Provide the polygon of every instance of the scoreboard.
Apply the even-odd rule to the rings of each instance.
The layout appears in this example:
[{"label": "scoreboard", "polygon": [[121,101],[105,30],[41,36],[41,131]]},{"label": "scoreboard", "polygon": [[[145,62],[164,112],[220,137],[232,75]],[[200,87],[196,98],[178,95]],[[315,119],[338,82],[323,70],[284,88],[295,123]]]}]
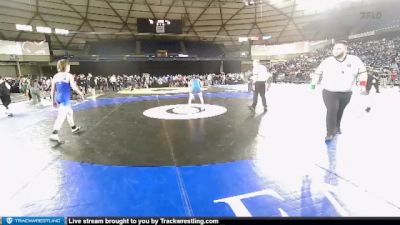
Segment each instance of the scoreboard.
[{"label": "scoreboard", "polygon": [[141,18],[137,18],[137,28],[139,33],[148,33],[163,34],[167,33],[180,34],[182,33],[182,21],[180,20],[157,19]]}]

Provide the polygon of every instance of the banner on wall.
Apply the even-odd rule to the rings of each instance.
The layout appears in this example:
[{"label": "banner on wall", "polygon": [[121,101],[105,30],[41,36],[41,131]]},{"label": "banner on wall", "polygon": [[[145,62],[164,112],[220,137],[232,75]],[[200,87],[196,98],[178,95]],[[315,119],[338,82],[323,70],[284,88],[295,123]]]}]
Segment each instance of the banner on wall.
[{"label": "banner on wall", "polygon": [[10,41],[0,40],[0,54],[15,55],[22,55],[22,49],[18,42]]},{"label": "banner on wall", "polygon": [[0,54],[13,55],[29,55],[42,56],[46,56],[50,55],[50,52],[48,43],[44,41],[38,42],[28,41],[24,42],[20,42],[10,41],[0,40]]},{"label": "banner on wall", "polygon": [[275,56],[280,55],[297,54],[309,52],[309,43],[307,42],[298,42],[294,43],[276,45],[253,45],[251,48],[252,56]]},{"label": "banner on wall", "polygon": [[307,41],[290,43],[286,44],[274,45],[255,45],[251,46],[251,52],[253,57],[274,56],[278,56],[295,54],[299,54],[311,52],[324,47],[327,45],[331,44],[332,40],[324,40],[320,41],[315,41],[311,42]]},{"label": "banner on wall", "polygon": [[24,55],[50,55],[49,47],[48,42],[43,41],[39,42],[32,42],[28,41],[30,42],[20,42],[23,56]]}]

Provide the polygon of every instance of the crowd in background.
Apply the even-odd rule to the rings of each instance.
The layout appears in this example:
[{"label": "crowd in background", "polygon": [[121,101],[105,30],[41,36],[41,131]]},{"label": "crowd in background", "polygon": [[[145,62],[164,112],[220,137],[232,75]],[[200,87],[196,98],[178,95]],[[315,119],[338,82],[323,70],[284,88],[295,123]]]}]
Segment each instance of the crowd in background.
[{"label": "crowd in background", "polygon": [[[92,89],[103,91],[111,91],[115,92],[123,90],[132,90],[144,88],[169,87],[187,87],[191,79],[195,76],[199,77],[203,86],[233,84],[244,83],[245,79],[246,73],[210,74],[198,75],[200,74],[182,75],[182,74],[158,76],[152,76],[148,73],[144,73],[140,75],[128,75],[124,74],[120,75],[113,74],[108,76],[102,75],[94,75],[90,74],[74,74],[75,81],[82,92],[86,94],[90,93]],[[6,79],[11,84],[12,88],[11,92],[25,94],[30,100],[34,91],[35,94],[40,93],[42,97],[50,96],[52,77],[45,77],[25,76],[19,79]]]},{"label": "crowd in background", "polygon": [[142,75],[125,75],[127,74],[117,75],[114,74],[110,76],[100,75],[93,76],[92,74],[86,75],[82,74],[76,76],[77,83],[86,94],[88,87],[93,87],[98,90],[107,91],[118,91],[126,89],[131,90],[144,88],[167,87],[187,87],[192,77],[197,76],[198,75],[204,86],[215,85],[219,85],[240,83],[244,83],[244,73],[212,74],[206,74],[202,75],[198,74],[185,75],[179,74],[173,75],[153,76],[147,73],[143,73]]},{"label": "crowd in background", "polygon": [[[116,74],[107,75],[97,74],[80,74],[74,75],[78,85],[84,93],[88,93],[88,89],[92,88],[103,91],[119,91],[125,89],[131,90],[143,88],[160,87],[187,87],[190,80],[195,75],[199,76],[201,81],[204,86],[214,85],[237,84],[248,82],[251,75],[250,71],[242,73],[198,74],[168,74],[161,76],[156,76],[145,73],[138,75]],[[353,54],[359,56],[367,67],[379,76],[381,86],[393,85],[398,82],[398,76],[400,60],[398,53],[400,46],[400,37],[390,39],[386,39],[362,41],[354,41],[349,43],[349,54]],[[329,46],[311,53],[299,55],[286,61],[267,65],[269,70],[273,76],[273,82],[306,83],[310,81],[310,75],[320,63],[322,60],[331,55],[331,47]],[[30,88],[37,89],[45,94],[49,95],[51,84],[51,77],[37,77],[28,75],[18,79],[7,79],[12,88],[11,92],[19,92],[25,94],[31,98]]]},{"label": "crowd in background", "polygon": [[[366,66],[370,68],[371,71],[374,71],[379,74],[381,82],[380,82],[383,86],[392,85],[397,82],[397,73],[399,72],[400,58],[398,54],[400,47],[400,37],[397,37],[389,40],[385,38],[377,40],[357,41],[349,42],[349,53],[360,57]],[[331,46],[326,47],[311,53],[299,55],[284,62],[269,65],[270,70],[273,75],[274,82],[305,83],[309,82],[311,80],[310,75],[320,63],[324,59],[331,55]]]}]

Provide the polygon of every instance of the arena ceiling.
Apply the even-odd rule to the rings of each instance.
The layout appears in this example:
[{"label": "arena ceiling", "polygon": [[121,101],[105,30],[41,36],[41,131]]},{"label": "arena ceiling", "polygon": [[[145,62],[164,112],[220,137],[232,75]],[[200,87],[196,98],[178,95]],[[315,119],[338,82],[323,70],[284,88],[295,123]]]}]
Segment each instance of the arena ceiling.
[{"label": "arena ceiling", "polygon": [[[45,26],[55,28],[67,29],[71,32],[67,36],[51,34],[52,45],[56,49],[82,49],[87,42],[115,39],[136,39],[149,38],[149,35],[137,34],[136,18],[181,19],[183,23],[183,35],[164,35],[163,38],[174,38],[190,40],[200,40],[240,47],[247,44],[238,42],[238,36],[272,36],[268,42],[279,43],[327,38],[332,28],[328,20],[338,21],[341,15],[326,16],[327,12],[317,10],[312,7],[316,4],[328,7],[331,1],[315,0],[107,0],[0,0],[0,39],[13,40],[43,40],[44,35],[39,33],[17,31],[14,24],[28,24],[34,26]],[[350,12],[361,5],[370,4],[374,0],[336,0]],[[356,13],[358,19],[360,13],[359,9]],[[254,43],[266,43],[261,40]],[[338,25],[334,21],[331,25]],[[314,26],[319,24],[324,26]]]}]

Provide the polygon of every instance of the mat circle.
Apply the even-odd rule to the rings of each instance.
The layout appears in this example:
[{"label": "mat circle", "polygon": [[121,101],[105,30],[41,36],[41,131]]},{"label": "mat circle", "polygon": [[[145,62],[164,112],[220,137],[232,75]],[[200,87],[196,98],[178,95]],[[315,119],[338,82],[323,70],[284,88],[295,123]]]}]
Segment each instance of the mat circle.
[{"label": "mat circle", "polygon": [[215,105],[206,104],[202,105],[198,104],[179,104],[177,105],[166,105],[148,109],[143,112],[143,115],[147,117],[156,119],[173,120],[185,120],[205,118],[213,117],[218,116],[227,112],[226,108],[221,106]]}]

